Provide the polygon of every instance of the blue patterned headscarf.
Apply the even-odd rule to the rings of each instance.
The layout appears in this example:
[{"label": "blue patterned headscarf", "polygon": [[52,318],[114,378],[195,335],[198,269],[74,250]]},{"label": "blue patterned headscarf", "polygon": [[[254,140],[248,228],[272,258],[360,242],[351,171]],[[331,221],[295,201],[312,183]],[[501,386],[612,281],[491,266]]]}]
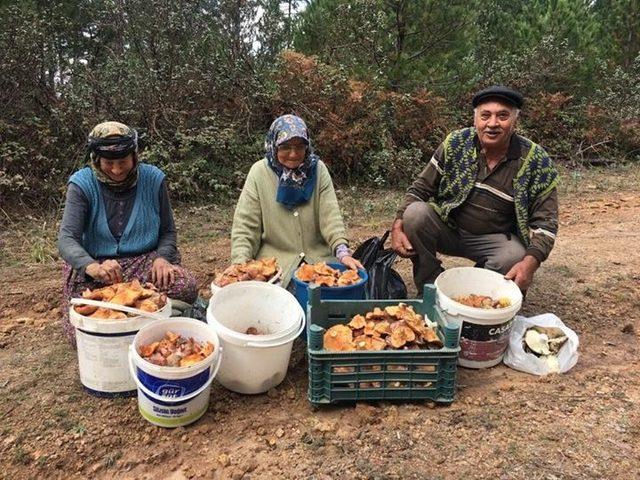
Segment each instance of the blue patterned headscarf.
[{"label": "blue patterned headscarf", "polygon": [[[299,204],[307,202],[311,197],[315,186],[317,166],[319,158],[313,151],[306,124],[301,118],[293,115],[283,115],[273,122],[266,136],[265,143],[266,158],[270,167],[275,173],[279,180],[276,201],[282,204],[289,209],[293,209]],[[277,158],[277,149],[279,145],[294,138],[301,138],[306,142],[308,147],[303,163],[297,169],[290,169],[281,164]]]}]

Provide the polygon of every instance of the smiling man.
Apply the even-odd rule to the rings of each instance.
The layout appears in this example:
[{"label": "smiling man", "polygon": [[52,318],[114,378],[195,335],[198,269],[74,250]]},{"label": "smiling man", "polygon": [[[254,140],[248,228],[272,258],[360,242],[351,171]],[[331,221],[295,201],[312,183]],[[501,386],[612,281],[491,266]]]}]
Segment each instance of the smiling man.
[{"label": "smiling man", "polygon": [[526,291],[540,265],[548,256],[553,247],[558,228],[557,171],[544,149],[530,140],[515,133],[518,119],[524,100],[519,92],[503,86],[491,86],[473,96],[474,127],[451,132],[438,148],[428,164],[407,191],[404,204],[398,211],[391,231],[392,247],[399,255],[412,258],[414,282],[420,294],[425,283],[432,283],[443,270],[436,253],[469,258],[479,266],[502,273],[517,283],[521,290]]}]

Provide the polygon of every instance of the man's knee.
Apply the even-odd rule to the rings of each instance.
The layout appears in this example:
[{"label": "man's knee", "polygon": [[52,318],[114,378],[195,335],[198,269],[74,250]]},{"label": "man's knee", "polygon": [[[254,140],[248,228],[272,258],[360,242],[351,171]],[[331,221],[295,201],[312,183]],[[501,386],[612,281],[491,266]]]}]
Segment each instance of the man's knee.
[{"label": "man's knee", "polygon": [[519,240],[518,241],[514,236],[510,241],[506,242],[491,256],[487,260],[484,267],[501,273],[506,274],[513,266],[524,258],[526,250]]},{"label": "man's knee", "polygon": [[426,231],[433,231],[433,225],[439,218],[432,206],[425,202],[418,201],[420,202],[413,202],[408,206],[403,215],[403,229],[407,235],[411,235],[417,232],[423,233]]}]

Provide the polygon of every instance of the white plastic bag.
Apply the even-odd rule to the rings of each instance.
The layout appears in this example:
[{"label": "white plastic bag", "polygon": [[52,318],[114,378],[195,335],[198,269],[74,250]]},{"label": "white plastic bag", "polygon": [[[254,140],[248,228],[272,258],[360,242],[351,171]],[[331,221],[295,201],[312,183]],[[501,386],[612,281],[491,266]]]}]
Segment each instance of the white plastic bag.
[{"label": "white plastic bag", "polygon": [[534,326],[547,327],[557,327],[563,330],[568,340],[561,348],[558,354],[559,373],[564,373],[571,369],[578,361],[578,352],[579,340],[577,334],[569,328],[554,314],[543,314],[529,318],[516,316],[513,322],[509,338],[509,345],[503,360],[506,365],[517,370],[536,375],[545,375],[552,373],[550,365],[542,359],[531,353],[524,352],[523,341],[526,330]]}]

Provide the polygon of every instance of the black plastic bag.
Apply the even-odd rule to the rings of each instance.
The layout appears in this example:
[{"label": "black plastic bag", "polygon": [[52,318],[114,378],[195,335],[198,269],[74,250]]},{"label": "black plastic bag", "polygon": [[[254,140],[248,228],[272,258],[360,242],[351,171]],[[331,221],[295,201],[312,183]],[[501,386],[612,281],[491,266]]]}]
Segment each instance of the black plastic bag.
[{"label": "black plastic bag", "polygon": [[402,278],[392,267],[397,255],[393,250],[383,248],[389,234],[387,230],[382,237],[372,237],[361,244],[354,252],[353,257],[359,260],[367,271],[369,278],[367,286],[367,298],[372,299],[407,299],[407,288]]}]

